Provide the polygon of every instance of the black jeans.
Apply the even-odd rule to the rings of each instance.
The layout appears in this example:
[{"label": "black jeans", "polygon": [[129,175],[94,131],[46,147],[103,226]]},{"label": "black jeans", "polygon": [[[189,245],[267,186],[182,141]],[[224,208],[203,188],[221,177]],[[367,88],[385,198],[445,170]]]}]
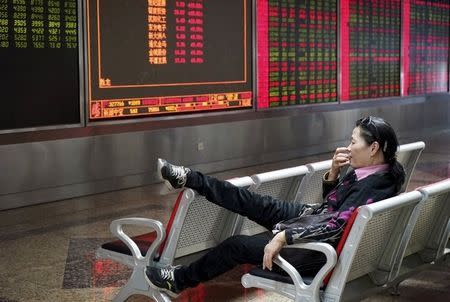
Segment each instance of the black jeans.
[{"label": "black jeans", "polygon": [[[218,180],[191,170],[187,178],[186,187],[192,188],[212,202],[231,211],[247,217],[270,230],[278,222],[296,217],[302,208],[302,204],[281,201],[268,196],[263,196],[235,186],[227,182]],[[265,245],[272,239],[270,231],[252,236],[238,235],[230,237],[208,252],[198,260],[177,270],[175,274],[176,283],[178,288],[194,287],[200,283],[211,279],[231,269],[239,264],[261,264],[263,258]],[[326,262],[323,253],[306,250],[295,250],[285,249],[279,253],[298,269],[303,271],[316,270]]]}]

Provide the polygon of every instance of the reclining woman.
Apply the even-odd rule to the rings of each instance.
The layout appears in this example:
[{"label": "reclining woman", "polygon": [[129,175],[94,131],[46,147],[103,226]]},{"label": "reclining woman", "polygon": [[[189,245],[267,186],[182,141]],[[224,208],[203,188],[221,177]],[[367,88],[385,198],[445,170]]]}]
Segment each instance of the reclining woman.
[{"label": "reclining woman", "polygon": [[[272,259],[279,253],[303,274],[313,274],[318,272],[325,262],[325,257],[321,252],[307,250],[287,249],[282,250],[283,246],[306,241],[321,241],[336,246],[341,236],[347,221],[357,207],[394,196],[398,193],[405,179],[403,167],[396,160],[398,141],[393,128],[381,118],[369,116],[358,120],[351,136],[350,146],[337,148],[332,159],[332,168],[323,176],[323,203],[309,205],[278,200],[268,196],[262,196],[224,182],[185,167],[173,165],[162,159],[158,159],[158,170],[168,186],[173,189],[187,187],[195,190],[209,201],[236,213],[240,214],[273,231],[274,235],[268,232],[251,236],[238,235],[230,237],[208,252],[198,260],[186,266],[168,266],[163,268],[147,267],[146,274],[150,286],[166,292],[173,297],[188,287],[194,287],[200,283],[211,279],[229,270],[239,264],[262,264],[263,268],[271,270],[273,266]],[[351,165],[350,173],[340,176],[341,167]]]}]

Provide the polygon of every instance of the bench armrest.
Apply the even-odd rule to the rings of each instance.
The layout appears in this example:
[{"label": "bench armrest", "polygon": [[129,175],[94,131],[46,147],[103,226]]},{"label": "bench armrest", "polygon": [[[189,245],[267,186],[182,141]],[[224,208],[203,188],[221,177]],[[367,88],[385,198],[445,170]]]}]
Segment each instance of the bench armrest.
[{"label": "bench armrest", "polygon": [[[135,260],[144,261],[149,265],[153,261],[155,254],[161,243],[165,237],[165,231],[162,223],[156,220],[144,218],[123,218],[112,221],[110,225],[110,231],[118,238],[127,245],[131,252]],[[141,253],[138,247],[134,241],[128,235],[124,233],[123,228],[124,225],[136,225],[149,227],[155,230],[157,234],[155,241],[151,244],[147,252],[145,258]]]},{"label": "bench armrest", "polygon": [[313,250],[321,252],[326,256],[327,261],[317,274],[309,285],[305,284],[301,276],[297,270],[287,261],[279,255],[275,256],[274,262],[289,274],[294,283],[295,288],[297,294],[303,291],[307,290],[319,299],[319,291],[324,279],[327,275],[334,267],[337,261],[337,255],[335,249],[331,245],[327,243],[317,242],[309,242],[307,243],[299,243],[283,247],[286,248],[297,248]]}]

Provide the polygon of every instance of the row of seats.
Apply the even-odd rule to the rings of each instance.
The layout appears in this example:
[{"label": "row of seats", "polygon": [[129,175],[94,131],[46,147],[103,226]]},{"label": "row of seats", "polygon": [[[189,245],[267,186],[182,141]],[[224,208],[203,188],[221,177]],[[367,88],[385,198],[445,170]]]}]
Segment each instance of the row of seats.
[{"label": "row of seats", "polygon": [[284,279],[271,272],[256,268],[241,278],[244,288],[255,287],[277,292],[295,301],[359,301],[363,296],[387,287],[397,287],[402,280],[432,265],[440,265],[450,252],[446,247],[450,234],[450,178],[437,183],[375,203],[359,207],[353,214],[348,224],[336,250],[326,243],[313,242],[296,244],[288,247],[323,251],[328,260],[316,276],[302,276],[286,261],[279,256],[274,261],[286,271],[291,279]]},{"label": "row of seats", "polygon": [[[136,293],[147,295],[157,301],[171,301],[166,295],[150,288],[144,279],[144,270],[147,265],[161,266],[192,261],[203,252],[215,246],[226,238],[236,234],[246,234],[250,235],[265,231],[264,228],[249,220],[205,200],[203,196],[198,195],[192,190],[188,189],[180,193],[176,202],[170,220],[165,230],[159,221],[145,218],[127,218],[115,220],[111,224],[111,232],[121,240],[105,243],[97,252],[98,257],[107,258],[126,264],[134,269],[128,282],[119,292],[113,301],[124,301],[131,295]],[[295,167],[229,180],[233,184],[264,195],[270,195],[277,198],[294,202],[303,202],[314,203],[322,201],[321,184],[323,173],[331,167],[331,160]],[[400,146],[398,153],[398,159],[404,165],[407,176],[407,180],[403,188],[405,190],[418,159],[425,145],[422,141]],[[123,231],[123,226],[128,224],[135,225],[144,225],[155,230],[154,232],[130,238]],[[301,288],[306,287],[312,289],[316,283],[319,289],[323,282],[319,279],[309,285],[294,286],[294,290],[288,290],[288,296],[295,299],[295,295]],[[327,256],[337,252],[330,246],[319,242],[313,247],[323,251]],[[318,275],[325,276],[329,270],[335,266],[331,258],[329,263]],[[244,286],[254,286],[257,284],[247,281],[254,277],[248,275],[244,279]],[[369,207],[357,212],[362,214],[373,209]],[[358,226],[363,224],[359,217],[355,216]],[[318,299],[316,296],[319,291],[315,290],[312,300]],[[350,275],[351,280],[359,278],[357,272],[355,276]],[[366,259],[364,254],[354,259]],[[330,284],[334,284],[333,280],[334,273],[330,280]],[[302,280],[295,277],[291,276],[292,280]],[[348,246],[343,244],[341,248]]]}]

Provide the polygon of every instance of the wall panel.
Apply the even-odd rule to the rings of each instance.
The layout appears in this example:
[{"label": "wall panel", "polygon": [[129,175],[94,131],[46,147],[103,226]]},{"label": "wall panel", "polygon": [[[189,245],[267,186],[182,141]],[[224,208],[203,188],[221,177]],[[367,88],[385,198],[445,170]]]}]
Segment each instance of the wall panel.
[{"label": "wall panel", "polygon": [[260,114],[254,113],[253,118],[246,120],[188,126],[184,125],[163,129],[100,135],[90,135],[85,137],[0,145],[0,210],[108,191],[139,186],[156,182],[156,157],[164,157],[175,162],[188,165],[207,173],[282,160],[331,151],[340,144],[347,144],[355,120],[362,116],[370,114],[382,116],[392,123],[398,131],[401,143],[424,139],[431,132],[450,129],[450,96],[445,94],[426,97],[405,98],[400,102],[366,102],[347,104],[336,107],[286,111],[283,116],[274,112]]}]

